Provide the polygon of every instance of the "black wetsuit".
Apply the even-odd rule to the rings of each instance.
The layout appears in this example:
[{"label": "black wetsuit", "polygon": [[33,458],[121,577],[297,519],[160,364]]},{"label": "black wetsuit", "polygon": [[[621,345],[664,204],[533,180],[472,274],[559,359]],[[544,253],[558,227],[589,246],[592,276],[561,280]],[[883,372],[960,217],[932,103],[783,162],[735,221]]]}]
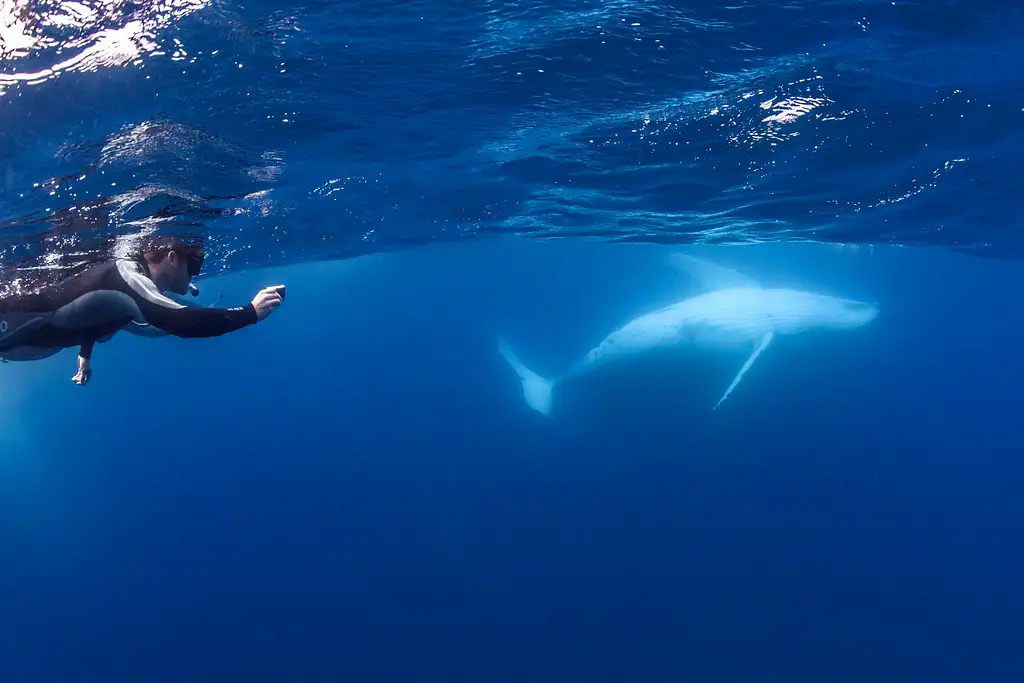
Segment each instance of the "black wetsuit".
[{"label": "black wetsuit", "polygon": [[104,341],[126,326],[149,326],[178,337],[214,337],[257,323],[257,312],[251,303],[238,308],[210,308],[186,306],[164,295],[159,291],[142,262],[131,260],[116,260],[97,264],[63,282],[37,292],[0,298],[0,360],[29,360],[50,356],[64,348],[78,346],[82,355],[88,358],[96,341]]}]

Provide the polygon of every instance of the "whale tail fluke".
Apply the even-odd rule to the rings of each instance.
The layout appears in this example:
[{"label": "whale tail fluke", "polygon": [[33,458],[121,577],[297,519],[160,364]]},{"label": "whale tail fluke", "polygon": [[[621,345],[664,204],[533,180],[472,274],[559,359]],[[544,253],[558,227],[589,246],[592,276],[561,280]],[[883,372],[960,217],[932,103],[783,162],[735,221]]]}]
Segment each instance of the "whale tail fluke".
[{"label": "whale tail fluke", "polygon": [[501,338],[498,343],[499,351],[504,359],[516,372],[522,383],[524,397],[527,403],[532,409],[545,416],[550,416],[552,401],[552,393],[556,382],[544,378],[532,371],[521,362],[505,339]]}]

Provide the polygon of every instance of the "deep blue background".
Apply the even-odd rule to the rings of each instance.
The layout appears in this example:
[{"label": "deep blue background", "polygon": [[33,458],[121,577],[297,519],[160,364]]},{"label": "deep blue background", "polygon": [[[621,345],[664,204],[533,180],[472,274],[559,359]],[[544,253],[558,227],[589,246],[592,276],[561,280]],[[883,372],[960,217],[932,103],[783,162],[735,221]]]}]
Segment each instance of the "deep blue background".
[{"label": "deep blue background", "polygon": [[546,420],[524,407],[516,378],[494,349],[495,334],[504,331],[538,370],[557,371],[631,312],[684,295],[688,286],[666,263],[660,247],[498,241],[207,280],[204,294],[242,300],[264,283],[288,282],[287,304],[259,327],[211,341],[116,339],[95,352],[95,380],[85,389],[72,385],[73,353],[29,366],[5,365],[5,437],[2,481],[0,662],[8,681],[355,680],[815,680],[1015,680],[1020,674],[1022,484],[1016,392],[1024,371],[1014,334],[1024,327],[1019,265],[932,253],[770,246],[704,252],[756,275],[878,301],[883,312],[869,329],[772,346],[720,411],[709,410],[743,359],[741,355],[704,364],[681,357],[593,377],[559,394],[557,412]]}]

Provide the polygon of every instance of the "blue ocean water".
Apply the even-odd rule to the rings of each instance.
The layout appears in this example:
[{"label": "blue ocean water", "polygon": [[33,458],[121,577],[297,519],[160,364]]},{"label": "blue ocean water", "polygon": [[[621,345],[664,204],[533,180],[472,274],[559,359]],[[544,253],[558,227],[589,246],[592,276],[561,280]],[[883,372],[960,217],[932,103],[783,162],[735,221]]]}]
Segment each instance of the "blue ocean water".
[{"label": "blue ocean water", "polygon": [[[1018,645],[1024,625],[1019,389],[1024,374],[1018,220],[1023,95],[1018,73],[1024,6],[1008,2],[637,2],[301,3],[171,0],[163,2],[10,2],[0,6],[0,265],[6,286],[55,277],[152,233],[202,233],[209,247],[200,300],[245,303],[265,284],[287,283],[287,303],[259,326],[211,340],[117,338],[96,348],[92,383],[73,385],[74,352],[0,369],[0,681],[655,681],[1019,681],[1024,671]],[[722,408],[710,410],[747,355],[657,354],[560,386],[549,418],[530,410],[496,343],[504,335],[535,371],[556,377],[623,321],[694,293],[667,256],[678,249],[714,259],[760,280],[878,304],[880,316],[862,329],[774,341]]]}]

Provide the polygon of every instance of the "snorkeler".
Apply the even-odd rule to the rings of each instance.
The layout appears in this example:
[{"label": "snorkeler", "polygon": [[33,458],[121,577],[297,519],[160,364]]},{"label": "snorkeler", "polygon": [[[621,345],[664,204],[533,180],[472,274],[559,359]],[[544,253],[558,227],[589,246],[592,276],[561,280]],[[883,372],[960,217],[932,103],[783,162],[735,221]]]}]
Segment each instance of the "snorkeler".
[{"label": "snorkeler", "polygon": [[72,380],[83,386],[91,377],[91,357],[95,343],[108,341],[120,329],[143,336],[170,335],[191,338],[219,336],[254,324],[264,319],[282,303],[286,292],[283,285],[263,288],[248,305],[232,308],[212,308],[184,305],[163,292],[198,295],[198,291],[190,280],[199,275],[204,257],[202,245],[175,240],[151,245],[135,258],[119,258],[101,262],[58,284],[37,291],[0,298],[0,361],[27,361],[49,357],[63,349],[79,346],[78,371]]}]

